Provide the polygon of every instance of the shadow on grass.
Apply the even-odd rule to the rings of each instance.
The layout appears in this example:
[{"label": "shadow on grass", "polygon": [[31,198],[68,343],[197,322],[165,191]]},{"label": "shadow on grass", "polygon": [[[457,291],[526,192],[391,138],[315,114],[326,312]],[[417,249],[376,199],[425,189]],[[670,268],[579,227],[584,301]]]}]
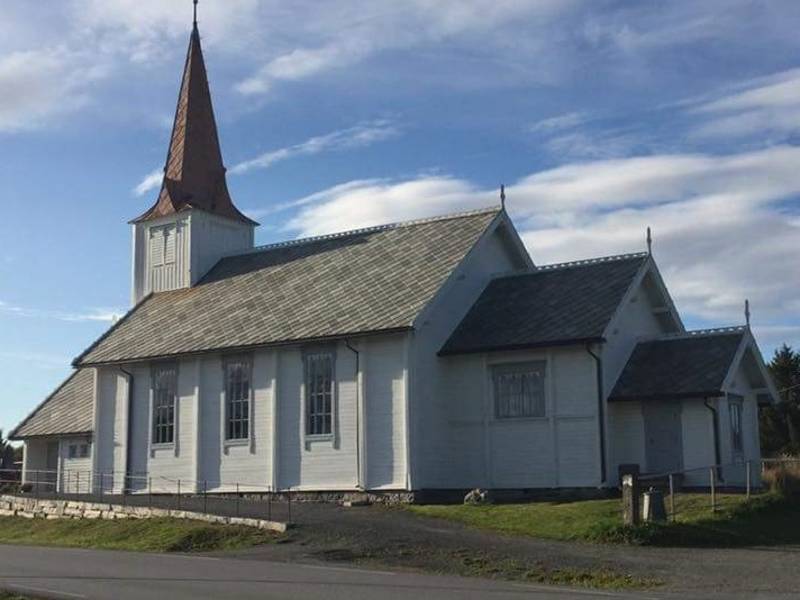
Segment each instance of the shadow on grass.
[{"label": "shadow on grass", "polygon": [[732,547],[800,545],[800,499],[776,495],[767,495],[736,506],[724,514],[694,521],[659,524],[648,524],[639,526],[601,525],[594,529],[589,536],[594,541],[609,543],[623,543],[654,546],[693,547]]}]

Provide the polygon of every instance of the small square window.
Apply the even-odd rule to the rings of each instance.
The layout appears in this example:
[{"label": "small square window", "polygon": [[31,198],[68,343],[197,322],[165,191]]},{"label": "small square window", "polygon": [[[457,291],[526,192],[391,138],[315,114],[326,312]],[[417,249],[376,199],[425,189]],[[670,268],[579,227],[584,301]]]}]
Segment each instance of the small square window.
[{"label": "small square window", "polygon": [[80,458],[88,458],[90,453],[90,444],[81,444],[80,447],[79,452]]},{"label": "small square window", "polygon": [[493,366],[492,371],[494,398],[494,408],[495,418],[502,419],[544,417],[546,413],[545,404],[545,361],[515,363]]},{"label": "small square window", "polygon": [[78,445],[69,445],[68,452],[68,456],[70,459],[74,459],[78,457]]}]

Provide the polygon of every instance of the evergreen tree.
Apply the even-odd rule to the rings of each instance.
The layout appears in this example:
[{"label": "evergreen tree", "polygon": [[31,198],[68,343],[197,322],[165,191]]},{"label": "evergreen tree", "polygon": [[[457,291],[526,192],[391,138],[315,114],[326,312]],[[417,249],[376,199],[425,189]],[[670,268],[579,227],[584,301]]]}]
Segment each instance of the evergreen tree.
[{"label": "evergreen tree", "polygon": [[766,454],[800,453],[800,353],[795,351],[789,346],[785,344],[776,351],[769,366],[774,382],[779,391],[780,400],[777,405],[763,408],[761,414],[761,434],[762,448]]}]

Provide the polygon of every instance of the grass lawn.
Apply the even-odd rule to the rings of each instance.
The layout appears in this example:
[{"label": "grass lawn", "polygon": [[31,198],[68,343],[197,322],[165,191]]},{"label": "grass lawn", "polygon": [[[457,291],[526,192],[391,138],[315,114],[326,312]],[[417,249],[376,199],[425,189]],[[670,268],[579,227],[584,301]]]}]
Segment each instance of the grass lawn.
[{"label": "grass lawn", "polygon": [[800,502],[787,500],[771,494],[757,497],[748,502],[743,495],[718,495],[718,512],[711,514],[708,494],[678,494],[676,504],[677,522],[658,525],[646,525],[638,527],[624,527],[621,522],[621,503],[620,499],[476,506],[463,505],[443,506],[408,506],[416,514],[453,520],[478,528],[509,534],[560,540],[577,540],[593,542],[630,543],[654,545],[725,546],[800,543],[800,529],[796,525],[800,516]]},{"label": "grass lawn", "polygon": [[[38,545],[153,552],[199,552],[238,549],[273,542],[280,539],[277,534],[249,527],[214,524],[177,519],[73,520],[28,519],[17,517],[1,517],[0,522],[0,544]],[[0,600],[7,600],[1,596]]]}]

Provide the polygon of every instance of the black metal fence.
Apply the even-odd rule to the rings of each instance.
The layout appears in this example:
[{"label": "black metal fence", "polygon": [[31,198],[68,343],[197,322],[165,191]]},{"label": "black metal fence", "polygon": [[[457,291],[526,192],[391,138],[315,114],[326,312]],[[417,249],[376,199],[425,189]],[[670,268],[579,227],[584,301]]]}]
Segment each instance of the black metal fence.
[{"label": "black metal fence", "polygon": [[302,515],[304,506],[296,501],[297,493],[290,490],[277,492],[263,486],[236,482],[214,482],[171,478],[160,476],[136,476],[107,472],[98,472],[79,470],[26,470],[24,483],[18,471],[0,470],[0,491],[7,494],[44,499],[58,499],[184,511],[229,517],[239,517],[272,520],[294,524],[298,516]]}]

